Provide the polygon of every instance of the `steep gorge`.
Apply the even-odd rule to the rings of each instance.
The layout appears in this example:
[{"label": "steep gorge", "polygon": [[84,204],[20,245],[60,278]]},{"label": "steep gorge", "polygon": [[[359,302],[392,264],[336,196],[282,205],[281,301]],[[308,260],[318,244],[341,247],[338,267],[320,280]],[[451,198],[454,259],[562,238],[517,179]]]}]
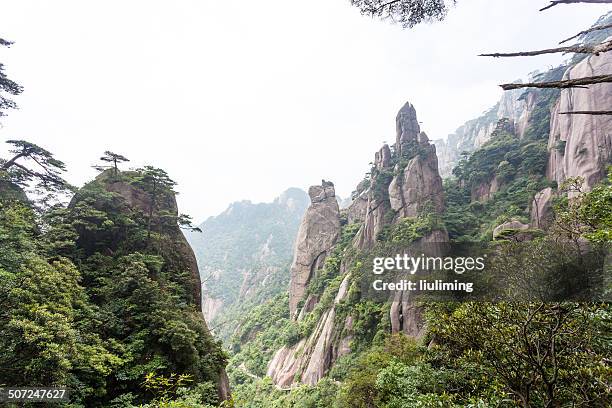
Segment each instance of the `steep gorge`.
[{"label": "steep gorge", "polygon": [[214,329],[216,335],[227,341],[244,319],[244,314],[257,305],[265,302],[287,287],[289,280],[289,271],[294,243],[299,224],[308,204],[308,196],[301,189],[289,188],[271,203],[253,203],[249,201],[234,202],[222,213],[214,217],[210,217],[199,226],[202,232],[187,232],[186,237],[196,253],[203,285],[202,304],[205,317]]}]

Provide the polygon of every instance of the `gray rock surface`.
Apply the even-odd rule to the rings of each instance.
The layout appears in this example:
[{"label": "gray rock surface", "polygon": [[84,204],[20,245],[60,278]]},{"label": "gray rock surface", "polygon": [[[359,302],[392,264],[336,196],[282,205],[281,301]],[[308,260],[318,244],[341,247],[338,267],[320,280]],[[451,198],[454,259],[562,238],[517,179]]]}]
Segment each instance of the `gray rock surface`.
[{"label": "gray rock surface", "polygon": [[401,154],[406,147],[406,144],[411,141],[416,140],[420,132],[420,128],[415,109],[413,105],[408,101],[399,111],[396,118],[396,142],[395,146],[398,153]]},{"label": "gray rock surface", "polygon": [[363,222],[365,219],[367,210],[368,202],[367,194],[362,193],[354,199],[350,205],[347,210],[347,219],[349,224]]},{"label": "gray rock surface", "polygon": [[[562,90],[560,97],[552,112],[551,123],[551,130],[548,147],[550,153],[547,170],[547,177],[561,184],[566,178],[579,176],[584,179],[584,189],[588,190],[605,176],[605,166],[610,163],[612,156],[612,117],[608,115],[563,115],[562,112],[577,111],[588,111],[609,110],[612,105],[612,84],[608,83],[589,85],[588,89],[575,88]],[[608,52],[586,58],[565,73],[564,79],[569,79],[608,74],[612,74],[612,53]]]},{"label": "gray rock surface", "polygon": [[529,229],[531,227],[527,224],[525,224],[517,220],[512,220],[499,225],[493,230],[493,240],[501,236],[505,231],[524,231]]},{"label": "gray rock surface", "polygon": [[[318,322],[312,334],[291,347],[284,347],[277,351],[268,366],[267,374],[278,387],[284,388],[290,386],[296,381],[311,385],[316,384],[326,373],[339,356],[348,353],[352,327],[352,319],[346,319],[343,327],[337,327],[335,323],[336,314],[335,306],[346,297],[351,274],[347,274],[343,280],[334,301],[334,305],[326,311]],[[334,342],[335,335],[343,332],[348,334],[342,338],[338,342]]]},{"label": "gray rock surface", "polygon": [[425,134],[421,133],[418,141],[421,152],[409,161],[403,171],[397,170],[400,174],[394,177],[388,189],[391,208],[396,211],[399,217],[417,217],[428,205],[436,212],[441,213],[444,209],[444,196],[442,180],[438,172],[438,166],[435,146],[430,144]]},{"label": "gray rock surface", "polygon": [[493,197],[493,194],[499,190],[499,184],[497,178],[493,177],[489,182],[484,182],[479,184],[479,185],[472,189],[471,194],[471,200],[474,201],[486,202]]},{"label": "gray rock surface", "polygon": [[[438,172],[436,150],[425,133],[421,132],[414,107],[407,102],[397,115],[397,133],[393,156],[391,147],[385,145],[375,154],[372,179],[358,185],[355,199],[345,211],[349,223],[364,222],[352,243],[359,251],[371,248],[384,227],[404,217],[418,217],[426,210],[441,213],[444,208],[442,180]],[[335,297],[334,304],[322,313],[311,334],[291,347],[284,347],[277,351],[268,366],[267,374],[278,387],[285,388],[297,382],[314,385],[323,377],[339,356],[349,353],[351,349],[353,319],[350,314],[341,322],[337,322],[336,305],[347,296],[350,285],[350,275],[347,270],[347,262],[342,261],[339,275],[344,277]],[[308,283],[322,265],[325,258],[336,242],[340,230],[338,209],[333,189],[325,185],[312,187],[309,192],[312,203],[304,217],[296,243],[295,258],[291,269],[290,310],[292,317],[304,318],[319,300],[311,296],[304,300],[304,306],[298,312],[297,305],[303,298]],[[402,332],[414,337],[421,337],[425,328],[421,310],[408,298],[401,297],[393,302],[390,316],[393,332]],[[448,236],[445,230],[435,230],[422,240],[426,242],[448,242]]]},{"label": "gray rock surface", "polygon": [[325,181],[323,185],[310,187],[309,192],[311,203],[305,214],[299,229],[295,246],[294,258],[291,267],[291,277],[289,293],[290,313],[293,319],[297,317],[297,305],[304,295],[307,286],[310,280],[323,265],[328,252],[338,240],[340,231],[340,214],[333,184]]},{"label": "gray rock surface", "polygon": [[554,197],[554,193],[552,188],[549,187],[542,190],[536,194],[532,202],[531,209],[531,225],[536,228],[545,229],[550,225],[552,217],[552,201]]},{"label": "gray rock surface", "polygon": [[368,199],[366,214],[364,222],[359,232],[355,241],[355,245],[357,248],[364,249],[372,247],[376,240],[377,235],[381,232],[383,228],[387,223],[385,216],[391,208],[388,200],[382,200],[372,196],[371,195]]},{"label": "gray rock surface", "polygon": [[[355,246],[362,249],[371,247],[374,243],[378,234],[385,225],[385,216],[389,210],[390,206],[388,198],[383,194],[387,187],[383,186],[376,191],[371,187],[364,193],[367,198],[367,202],[363,224],[355,241]],[[390,158],[390,147],[386,144],[375,154],[374,167],[377,171],[385,171],[389,170],[391,165]],[[379,184],[379,176],[373,176],[371,183],[372,186]],[[414,110],[411,104],[406,104],[403,109],[407,109],[408,114]],[[398,118],[398,132],[402,131]],[[398,133],[398,141],[401,137]]]}]

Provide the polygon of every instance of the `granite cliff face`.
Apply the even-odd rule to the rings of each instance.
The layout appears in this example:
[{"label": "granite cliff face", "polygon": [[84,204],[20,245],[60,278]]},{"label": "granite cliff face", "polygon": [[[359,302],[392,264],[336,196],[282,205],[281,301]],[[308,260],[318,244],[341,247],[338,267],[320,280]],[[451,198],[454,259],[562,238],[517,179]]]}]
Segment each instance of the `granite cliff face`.
[{"label": "granite cliff face", "polygon": [[438,172],[438,163],[434,145],[430,145],[426,133],[422,132],[413,140],[420,151],[402,170],[400,164],[395,165],[394,170],[395,176],[389,186],[389,198],[391,208],[396,211],[399,217],[415,217],[425,210],[425,206],[432,205],[436,212],[441,213],[444,209],[442,180]]},{"label": "granite cliff face", "polygon": [[[489,139],[498,121],[507,118],[514,127],[516,135],[520,138],[525,137],[533,123],[542,121],[542,116],[546,116],[550,125],[549,152],[550,156],[547,171],[548,178],[559,183],[569,177],[579,176],[585,178],[585,188],[589,188],[602,178],[602,164],[610,161],[610,115],[566,115],[561,112],[576,111],[609,110],[611,84],[599,84],[590,86],[586,89],[575,88],[563,90],[552,99],[554,103],[550,106],[551,92],[535,89],[519,89],[505,92],[497,104],[480,117],[467,122],[444,140],[433,141],[438,150],[439,167],[442,178],[451,176],[453,168],[458,162],[463,151],[472,152]],[[546,72],[531,74],[529,82],[540,82],[608,74],[612,72],[611,63],[612,56],[609,52],[596,55],[575,54],[569,62]],[[593,45],[611,39],[612,28],[585,33],[577,39],[580,43]],[[595,26],[608,26],[612,21],[612,13],[608,13],[598,20]],[[476,196],[486,197],[487,191],[483,191]],[[549,130],[539,127],[535,132]]]},{"label": "granite cliff face", "polygon": [[[593,111],[606,111],[612,104],[612,83],[590,85],[587,89],[576,88],[562,90],[550,113],[550,134],[548,138],[548,161],[546,169],[546,177],[560,186],[567,178],[578,177],[583,179],[582,191],[588,191],[605,176],[607,166],[612,162],[612,118],[608,115],[567,114],[566,112]],[[605,53],[598,55],[593,55],[583,59],[565,71],[563,79],[601,75],[612,73],[612,54]],[[531,226],[544,229],[550,225],[552,200],[558,193],[551,188],[545,188],[536,194],[531,204]]]},{"label": "granite cliff face", "polygon": [[[584,178],[583,190],[587,191],[604,177],[606,169],[612,159],[612,119],[606,115],[566,114],[575,111],[607,111],[612,103],[612,84],[593,84],[587,89],[575,88],[556,91],[531,89],[506,92],[496,107],[480,118],[468,122],[445,141],[440,140],[434,141],[440,152],[440,172],[445,176],[450,175],[450,170],[458,162],[461,151],[472,151],[489,138],[497,120],[507,118],[514,134],[520,139],[524,137],[534,140],[547,139],[548,149],[548,162],[546,168],[546,177],[559,185],[572,176]],[[566,66],[561,66],[536,76],[535,81],[548,81],[608,74],[612,73],[612,54],[605,53],[584,58],[575,58]],[[554,189],[546,188],[536,194],[530,208],[531,223],[534,227],[547,228],[551,215],[551,203],[556,193]],[[486,202],[500,189],[500,181],[493,174],[490,179],[474,187],[471,192],[472,201]]]},{"label": "granite cliff face", "polygon": [[[376,153],[370,177],[358,185],[350,206],[340,213],[335,197],[333,185],[327,182],[310,188],[311,205],[304,216],[296,242],[294,261],[291,270],[291,282],[289,292],[291,317],[299,322],[309,318],[321,300],[320,296],[311,293],[306,297],[308,285],[322,269],[325,260],[339,244],[342,231],[341,219],[345,219],[348,225],[360,225],[349,246],[359,253],[369,250],[375,246],[379,236],[385,229],[403,220],[412,219],[428,214],[440,215],[444,209],[442,180],[439,174],[435,147],[420,129],[414,107],[408,102],[399,112],[396,119],[397,130],[396,142],[392,147],[385,145]],[[310,334],[290,346],[284,346],[275,353],[268,366],[267,375],[271,377],[276,385],[284,388],[296,383],[315,384],[323,377],[338,358],[350,352],[353,333],[354,316],[350,313],[339,317],[337,307],[347,298],[352,276],[349,266],[352,261],[345,248],[337,271],[342,280],[334,294],[333,302],[320,313]],[[419,337],[423,332],[422,310],[401,295],[391,300],[390,317],[392,331]],[[428,242],[446,242],[448,238],[445,228],[441,227],[427,233],[422,239]]]},{"label": "granite cliff face", "polygon": [[[548,146],[550,154],[547,169],[547,177],[560,184],[569,177],[582,177],[584,181],[584,186],[587,190],[604,177],[606,165],[612,157],[612,118],[608,115],[571,115],[564,112],[609,110],[612,105],[612,83],[590,85],[587,89],[576,88],[563,90],[551,114],[551,130]],[[612,73],[612,56],[610,52],[591,56],[566,71],[563,79],[568,79],[608,74]]]},{"label": "granite cliff face", "polygon": [[[296,247],[290,290],[291,317],[299,323],[312,317],[311,313],[318,311],[314,329],[293,344],[277,350],[269,364],[267,373],[278,387],[289,387],[296,383],[316,384],[341,356],[351,352],[355,316],[339,307],[350,295],[353,260],[344,248],[338,273],[343,282],[334,290],[335,297],[331,304],[323,303],[322,296],[309,290],[309,284],[324,268],[323,263],[344,240],[344,224],[360,226],[351,241],[349,253],[365,253],[377,248],[382,236],[403,222],[420,219],[425,215],[441,216],[445,209],[442,179],[438,169],[453,165],[461,150],[474,150],[487,141],[496,128],[521,140],[517,146],[544,145],[548,139],[548,176],[551,181],[561,182],[568,177],[579,176],[584,178],[586,190],[601,179],[612,155],[610,120],[604,116],[563,115],[562,112],[573,110],[606,110],[612,94],[609,84],[595,86],[593,90],[529,91],[507,92],[495,108],[478,120],[469,122],[445,143],[440,144],[444,151],[454,139],[453,152],[439,166],[436,148],[420,128],[415,108],[408,102],[399,112],[396,119],[397,134],[394,146],[385,145],[376,153],[369,176],[356,187],[351,205],[339,212],[332,191],[325,185],[312,187],[310,193],[312,203],[302,223]],[[391,333],[402,332],[417,339],[424,335],[423,310],[412,302],[407,292],[398,292],[390,301],[388,312]],[[547,187],[536,194],[529,209],[532,220],[530,225],[513,218],[493,229],[493,238],[500,238],[507,230],[516,230],[527,235],[531,228],[546,228],[550,222],[550,211],[556,192],[553,187]],[[611,72],[610,56],[604,55],[590,57],[568,68],[560,67],[543,74],[545,80],[595,75]],[[474,186],[471,191],[472,202],[489,200],[506,187],[504,179],[492,174],[488,180]],[[443,226],[435,226],[417,240],[424,243],[445,243],[449,236]]]},{"label": "granite cliff face", "polygon": [[306,338],[302,339],[296,344],[290,347],[286,346],[277,351],[268,366],[267,376],[271,377],[278,387],[288,387],[297,381],[305,384],[314,385],[324,376],[332,364],[340,357],[350,352],[350,345],[352,325],[352,320],[349,315],[340,326],[336,323],[336,305],[346,297],[350,275],[347,275],[343,280],[334,300],[332,307],[324,313],[317,323],[312,333]]},{"label": "granite cliff face", "polygon": [[290,315],[295,319],[297,310],[297,304],[302,298],[310,280],[322,266],[329,251],[337,241],[340,233],[340,212],[334,189],[333,183],[323,181],[322,186],[311,186],[308,192],[311,202],[301,223],[297,236],[293,261],[291,267],[290,295],[289,299]]},{"label": "granite cliff face", "polygon": [[[390,204],[388,194],[388,181],[385,183],[377,184],[380,176],[375,175],[389,173],[391,170],[391,152],[388,145],[384,145],[375,155],[372,179],[372,185],[369,190],[363,193],[366,204],[363,213],[363,225],[359,231],[355,245],[358,248],[369,248],[374,244],[376,237],[382,230],[385,223],[384,219],[390,208]],[[353,205],[363,205],[356,199],[355,203],[349,207],[349,214],[356,213],[357,209],[353,209]],[[376,191],[373,190],[376,186]]]},{"label": "granite cliff face", "polygon": [[549,187],[542,190],[535,195],[531,205],[531,225],[536,228],[545,229],[550,225],[552,217],[552,201],[555,196],[554,190],[550,187]]}]

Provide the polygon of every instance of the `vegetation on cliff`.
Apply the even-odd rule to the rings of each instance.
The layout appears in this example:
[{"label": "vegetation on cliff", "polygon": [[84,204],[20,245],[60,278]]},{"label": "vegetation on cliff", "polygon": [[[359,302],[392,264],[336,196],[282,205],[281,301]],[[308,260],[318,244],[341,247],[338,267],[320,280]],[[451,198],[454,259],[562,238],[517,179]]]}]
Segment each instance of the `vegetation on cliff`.
[{"label": "vegetation on cliff", "polygon": [[[36,182],[42,183],[39,193],[45,195],[62,187],[58,171],[51,189],[44,189],[45,173],[38,174],[12,171],[5,165],[13,159],[1,160],[6,169],[1,172],[3,192],[0,196],[0,301],[3,310],[0,316],[0,384],[25,386],[67,386],[71,391],[71,406],[127,406],[158,400],[158,395],[147,386],[146,378],[161,380],[184,375],[185,389],[201,392],[199,402],[218,401],[218,388],[226,358],[219,345],[211,336],[199,310],[199,281],[193,258],[178,225],[189,221],[177,213],[172,180],[161,170],[150,167],[128,172],[107,170],[75,193],[69,205],[37,206],[23,195],[3,194],[5,190],[19,191],[21,185]],[[15,144],[31,152],[35,146],[21,141]],[[46,163],[61,163],[45,150]],[[19,156],[14,162],[20,164],[23,156]],[[24,173],[30,177],[23,182]]]},{"label": "vegetation on cliff", "polygon": [[[391,334],[388,305],[360,298],[358,284],[350,287],[348,296],[335,306],[337,322],[342,322],[348,314],[355,319],[351,352],[337,360],[325,377],[315,385],[296,384],[290,389],[278,389],[265,374],[265,362],[283,342],[301,338],[309,333],[299,333],[299,327],[308,326],[309,317],[322,315],[313,311],[301,322],[290,321],[282,297],[258,310],[246,337],[237,340],[248,353],[239,350],[231,375],[235,385],[234,400],[239,407],[421,407],[550,406],[572,404],[603,407],[610,403],[607,381],[612,371],[605,358],[612,350],[605,337],[610,330],[611,307],[604,303],[541,302],[537,301],[518,303],[426,303],[427,334],[422,340],[414,340],[403,334]],[[592,246],[608,243],[612,226],[609,215],[612,211],[612,180],[605,180],[596,187],[573,200],[560,200],[555,206],[555,219],[548,235],[519,246],[514,242],[496,244],[513,262],[504,269],[509,280],[525,275],[539,276],[544,272],[537,261],[545,252],[552,262],[567,256],[575,239],[589,239]],[[368,257],[385,251],[384,247],[398,241],[411,242],[420,238],[413,226],[428,224],[430,230],[438,227],[423,220],[402,220],[380,235],[377,245],[368,253],[341,244],[328,259],[318,278],[311,281],[310,292],[332,300],[340,283],[340,263],[351,265],[350,272],[359,278],[360,273],[367,273]],[[520,195],[508,200],[528,206],[528,196]],[[554,241],[560,239],[568,243],[562,253],[557,252]],[[455,234],[454,240],[471,240],[473,232],[467,231],[465,235]],[[447,225],[455,210],[451,204],[446,217]],[[570,180],[564,191],[581,184]],[[347,224],[344,236],[356,227]],[[491,241],[491,234],[478,237]],[[264,343],[266,352],[258,352]]]}]

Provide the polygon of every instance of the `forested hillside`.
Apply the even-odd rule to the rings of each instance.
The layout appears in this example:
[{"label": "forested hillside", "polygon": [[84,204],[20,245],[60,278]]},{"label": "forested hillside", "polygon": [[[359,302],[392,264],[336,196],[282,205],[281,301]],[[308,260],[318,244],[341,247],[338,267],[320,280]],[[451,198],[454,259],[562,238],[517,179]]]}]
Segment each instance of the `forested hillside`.
[{"label": "forested hillside", "polygon": [[[64,386],[70,389],[71,406],[157,406],[160,401],[174,397],[178,386],[184,387],[185,399],[214,405],[229,394],[224,369],[226,357],[219,344],[210,334],[200,310],[200,282],[195,258],[179,227],[188,224],[188,219],[177,212],[173,182],[163,170],[151,167],[122,172],[115,167],[103,170],[96,179],[75,191],[62,178],[64,164],[43,148],[24,141],[10,141],[12,156],[0,159],[0,300],[2,307],[0,318],[0,384],[26,386]],[[51,194],[72,195],[69,205],[59,204]],[[36,188],[29,199],[23,191],[34,184]]]}]

